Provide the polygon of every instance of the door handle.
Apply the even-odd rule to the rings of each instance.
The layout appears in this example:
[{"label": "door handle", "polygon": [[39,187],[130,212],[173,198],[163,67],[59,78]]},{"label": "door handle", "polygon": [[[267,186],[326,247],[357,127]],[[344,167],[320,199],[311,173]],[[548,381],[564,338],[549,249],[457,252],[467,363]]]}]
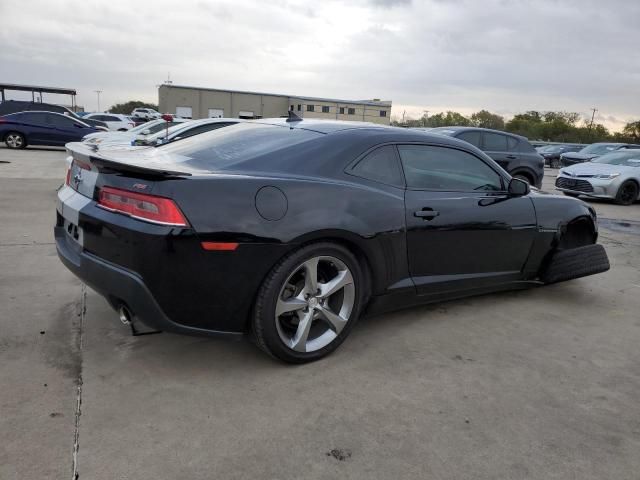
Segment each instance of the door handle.
[{"label": "door handle", "polygon": [[434,210],[430,208],[423,208],[422,210],[416,211],[414,212],[414,216],[420,218],[427,219],[425,220],[430,220],[438,216],[439,216],[439,212]]},{"label": "door handle", "polygon": [[506,155],[506,158],[509,159],[514,160],[512,159],[517,159],[517,156],[513,155]]}]

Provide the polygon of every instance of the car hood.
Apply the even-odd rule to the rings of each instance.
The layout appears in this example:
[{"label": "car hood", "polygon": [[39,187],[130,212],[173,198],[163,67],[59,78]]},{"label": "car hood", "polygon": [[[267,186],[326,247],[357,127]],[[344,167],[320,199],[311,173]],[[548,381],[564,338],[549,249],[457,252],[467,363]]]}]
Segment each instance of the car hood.
[{"label": "car hood", "polygon": [[625,172],[630,170],[639,171],[640,173],[640,168],[602,163],[586,162],[561,169],[561,173],[571,176],[580,176],[593,175],[617,173]]},{"label": "car hood", "polygon": [[570,153],[565,153],[561,155],[566,158],[567,158],[583,160],[583,161],[590,160],[599,156],[601,155],[597,154],[585,154],[576,152],[572,152]]}]

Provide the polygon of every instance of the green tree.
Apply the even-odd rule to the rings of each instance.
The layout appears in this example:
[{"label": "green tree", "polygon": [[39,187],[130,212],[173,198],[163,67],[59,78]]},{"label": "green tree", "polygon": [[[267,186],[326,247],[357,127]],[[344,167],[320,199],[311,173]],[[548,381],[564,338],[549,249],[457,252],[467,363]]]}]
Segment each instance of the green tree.
[{"label": "green tree", "polygon": [[123,103],[119,103],[112,106],[107,110],[111,113],[116,113],[121,114],[130,115],[132,111],[136,108],[151,108],[158,111],[158,106],[153,104],[135,100]]},{"label": "green tree", "polygon": [[622,134],[629,139],[634,142],[640,142],[640,120],[636,121],[627,123],[623,129]]},{"label": "green tree", "polygon": [[423,116],[423,126],[429,127],[460,126],[467,126],[471,125],[471,120],[458,112],[448,111],[445,113],[441,112],[430,116],[431,117]]},{"label": "green tree", "polygon": [[470,120],[470,124],[477,127],[493,129],[500,130],[504,130],[505,126],[504,118],[501,115],[494,114],[484,109],[471,115]]}]

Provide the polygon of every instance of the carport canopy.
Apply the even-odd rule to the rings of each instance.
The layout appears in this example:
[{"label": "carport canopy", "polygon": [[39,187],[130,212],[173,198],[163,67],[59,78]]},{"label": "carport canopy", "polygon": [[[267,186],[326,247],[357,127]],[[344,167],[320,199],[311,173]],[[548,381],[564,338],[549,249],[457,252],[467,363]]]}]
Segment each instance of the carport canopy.
[{"label": "carport canopy", "polygon": [[68,95],[71,97],[71,102],[72,110],[75,111],[77,91],[74,89],[51,87],[14,84],[4,84],[0,83],[0,101],[5,101],[5,91],[26,91],[32,93],[32,101],[35,101],[35,93],[40,93],[40,101],[42,101],[42,94],[46,93]]}]

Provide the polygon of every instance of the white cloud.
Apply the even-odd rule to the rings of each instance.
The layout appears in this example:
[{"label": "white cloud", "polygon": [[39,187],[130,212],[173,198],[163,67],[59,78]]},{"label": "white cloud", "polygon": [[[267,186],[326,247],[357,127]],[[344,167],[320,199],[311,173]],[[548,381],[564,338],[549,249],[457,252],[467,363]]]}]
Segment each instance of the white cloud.
[{"label": "white cloud", "polygon": [[102,106],[135,98],[157,102],[157,88],[170,70],[173,83],[341,98],[392,98],[395,116],[408,106],[418,111],[451,109],[468,113],[483,108],[507,115],[530,109],[577,111],[587,116],[591,107],[597,107],[604,123],[619,129],[620,123],[640,116],[640,66],[638,58],[640,3],[621,0],[512,0],[433,0],[429,1],[387,0],[360,0],[355,2],[265,1],[255,0],[189,1],[151,0],[95,2],[87,1],[4,0],[0,4],[2,22],[0,60],[5,82],[77,87],[80,103],[95,109],[95,89],[102,89]]}]

